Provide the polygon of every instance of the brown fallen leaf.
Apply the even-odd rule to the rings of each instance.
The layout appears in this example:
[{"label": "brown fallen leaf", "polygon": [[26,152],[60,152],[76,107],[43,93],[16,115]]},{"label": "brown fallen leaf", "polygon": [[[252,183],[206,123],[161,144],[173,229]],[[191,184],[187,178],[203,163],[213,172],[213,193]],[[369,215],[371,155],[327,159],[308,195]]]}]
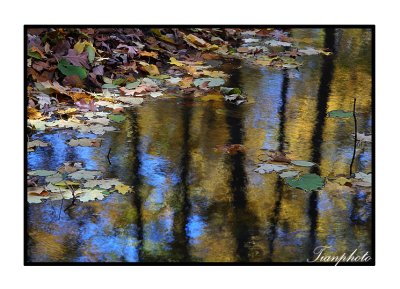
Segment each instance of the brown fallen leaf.
[{"label": "brown fallen leaf", "polygon": [[239,152],[245,152],[245,146],[240,144],[228,144],[226,145],[217,145],[214,149],[215,152],[218,152],[230,154],[235,154]]},{"label": "brown fallen leaf", "polygon": [[39,119],[43,118],[42,114],[35,108],[29,107],[28,107],[27,111],[27,115],[28,119]]}]

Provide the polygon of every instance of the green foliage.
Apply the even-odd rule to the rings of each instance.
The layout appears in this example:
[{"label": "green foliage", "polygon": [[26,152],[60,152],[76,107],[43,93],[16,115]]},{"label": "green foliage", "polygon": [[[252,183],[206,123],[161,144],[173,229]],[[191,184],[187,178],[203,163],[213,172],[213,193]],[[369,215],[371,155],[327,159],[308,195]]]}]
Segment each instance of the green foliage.
[{"label": "green foliage", "polygon": [[60,72],[66,76],[75,75],[79,76],[79,78],[84,79],[87,77],[87,73],[86,69],[80,66],[76,66],[69,64],[67,60],[63,59],[61,59],[57,67],[60,71]]}]

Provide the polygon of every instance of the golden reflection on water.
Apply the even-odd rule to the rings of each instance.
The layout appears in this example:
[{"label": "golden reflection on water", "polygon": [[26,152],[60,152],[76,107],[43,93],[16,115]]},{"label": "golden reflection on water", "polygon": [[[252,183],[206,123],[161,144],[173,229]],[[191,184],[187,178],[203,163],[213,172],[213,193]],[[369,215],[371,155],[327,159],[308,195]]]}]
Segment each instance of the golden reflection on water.
[{"label": "golden reflection on water", "polygon": [[[180,261],[225,262],[245,261],[256,262],[304,262],[310,255],[312,247],[318,245],[332,245],[332,252],[350,252],[359,246],[365,250],[371,250],[371,213],[366,190],[355,193],[321,190],[315,194],[316,204],[310,203],[310,193],[288,187],[274,174],[261,175],[253,171],[264,148],[286,151],[291,158],[318,162],[318,174],[326,178],[348,173],[353,141],[353,121],[317,117],[323,96],[327,111],[337,109],[352,110],[353,97],[357,97],[359,132],[371,134],[371,34],[369,30],[353,29],[337,29],[335,36],[335,55],[332,61],[320,56],[311,56],[304,60],[304,65],[299,72],[291,73],[241,64],[241,68],[232,70],[231,86],[240,86],[255,102],[234,108],[221,101],[210,101],[170,99],[147,103],[132,112],[120,128],[121,132],[110,135],[105,142],[112,147],[112,164],[108,170],[108,175],[117,177],[134,186],[135,194],[123,196],[114,195],[101,202],[83,203],[69,213],[63,213],[58,221],[58,204],[31,205],[29,211],[29,253],[32,261]],[[301,43],[323,49],[326,36],[323,29],[295,29],[290,33]],[[356,160],[356,171],[371,172],[371,147],[361,148]],[[247,148],[244,154],[231,155],[218,151],[216,147],[236,142],[237,139]],[[107,167],[107,160],[98,157],[100,149],[95,148],[87,152],[98,167]]]}]

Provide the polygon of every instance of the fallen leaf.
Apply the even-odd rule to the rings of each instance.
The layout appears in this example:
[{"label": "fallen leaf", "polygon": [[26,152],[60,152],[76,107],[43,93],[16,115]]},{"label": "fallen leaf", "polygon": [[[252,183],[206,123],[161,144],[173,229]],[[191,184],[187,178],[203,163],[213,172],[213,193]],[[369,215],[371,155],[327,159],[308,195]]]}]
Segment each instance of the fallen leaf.
[{"label": "fallen leaf", "polygon": [[319,176],[320,175],[314,174],[305,174],[299,177],[290,177],[285,179],[286,183],[290,186],[292,187],[301,189],[305,191],[309,191],[316,190],[324,186],[324,179]]},{"label": "fallen leaf", "polygon": [[68,145],[73,146],[84,146],[93,147],[97,147],[101,146],[102,139],[98,138],[94,139],[88,138],[81,138],[79,139],[72,139],[67,142]]},{"label": "fallen leaf", "polygon": [[259,167],[256,170],[255,168],[255,172],[257,172],[261,174],[269,173],[274,172],[279,172],[283,170],[285,170],[289,168],[289,166],[285,165],[267,164],[258,164]]},{"label": "fallen leaf", "polygon": [[346,118],[353,117],[353,112],[346,111],[340,110],[334,110],[327,113],[328,117],[335,118]]},{"label": "fallen leaf", "polygon": [[307,161],[301,160],[295,160],[291,161],[292,164],[298,166],[307,167],[311,167],[315,165],[315,163]]}]

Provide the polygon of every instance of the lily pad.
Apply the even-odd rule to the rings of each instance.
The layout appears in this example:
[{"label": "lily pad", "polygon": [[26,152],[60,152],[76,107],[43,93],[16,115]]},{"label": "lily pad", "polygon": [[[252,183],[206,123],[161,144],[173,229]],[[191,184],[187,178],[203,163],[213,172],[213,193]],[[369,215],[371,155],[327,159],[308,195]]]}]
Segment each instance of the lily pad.
[{"label": "lily pad", "polygon": [[334,110],[327,113],[328,117],[335,118],[346,118],[353,117],[353,112],[346,111],[340,110]]},{"label": "lily pad", "polygon": [[315,165],[315,163],[307,161],[301,160],[295,160],[291,162],[293,164],[297,166],[307,167],[311,167]]},{"label": "lily pad", "polygon": [[306,174],[297,178],[293,177],[289,178],[286,179],[286,183],[290,186],[292,187],[301,189],[305,191],[310,191],[318,189],[323,187],[324,185],[324,179],[319,176],[320,175],[314,174]]}]

